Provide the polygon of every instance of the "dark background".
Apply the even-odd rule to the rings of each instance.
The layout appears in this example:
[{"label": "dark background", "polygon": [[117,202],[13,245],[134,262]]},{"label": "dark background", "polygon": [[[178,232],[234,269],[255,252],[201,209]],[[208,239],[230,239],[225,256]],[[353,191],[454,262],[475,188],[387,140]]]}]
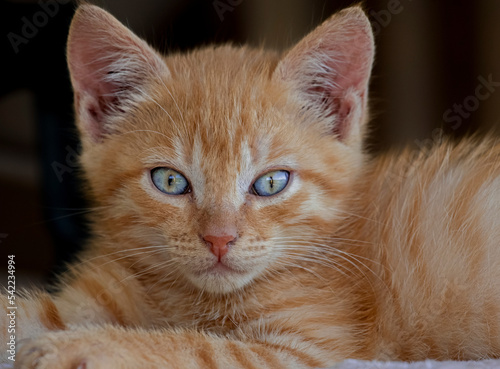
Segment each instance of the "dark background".
[{"label": "dark background", "polygon": [[[86,236],[84,223],[85,203],[78,194],[79,183],[75,157],[79,149],[72,118],[72,96],[65,63],[65,40],[75,4],[67,0],[13,1],[0,0],[0,286],[7,280],[1,273],[6,271],[7,254],[16,254],[18,282],[23,284],[43,281],[79,248]],[[481,87],[480,97],[475,90],[487,80],[500,81],[500,2],[495,0],[368,0],[364,2],[376,34],[377,54],[371,91],[373,108],[372,135],[368,147],[373,151],[384,151],[397,146],[410,145],[421,151],[438,140],[442,132],[455,138],[474,132],[494,134],[500,125],[500,93],[497,86]],[[182,50],[214,42],[247,43],[281,49],[287,48],[337,10],[358,2],[342,0],[107,0],[91,2],[101,5],[163,52]]]}]

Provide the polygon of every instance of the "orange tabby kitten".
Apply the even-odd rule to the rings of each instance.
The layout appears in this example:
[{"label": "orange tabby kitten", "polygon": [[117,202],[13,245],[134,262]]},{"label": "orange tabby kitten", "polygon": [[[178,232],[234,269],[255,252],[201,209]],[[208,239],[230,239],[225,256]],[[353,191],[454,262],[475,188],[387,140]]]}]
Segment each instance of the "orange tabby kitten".
[{"label": "orange tabby kitten", "polygon": [[[28,337],[16,354],[15,368],[303,368],[326,367],[347,358],[394,360],[445,359],[475,359],[500,356],[500,146],[491,142],[442,146],[409,161],[410,153],[369,159],[361,151],[367,114],[368,85],[374,50],[370,24],[360,7],[349,8],[333,16],[284,55],[245,47],[205,47],[187,54],[162,57],[105,11],[91,5],[81,5],[73,19],[68,44],[68,59],[74,91],[76,115],[83,144],[82,164],[96,211],[92,218],[93,239],[79,262],[62,279],[58,294],[32,293],[18,299],[16,340]],[[3,318],[0,333],[5,340],[6,322]],[[10,363],[3,349],[2,360]]]}]

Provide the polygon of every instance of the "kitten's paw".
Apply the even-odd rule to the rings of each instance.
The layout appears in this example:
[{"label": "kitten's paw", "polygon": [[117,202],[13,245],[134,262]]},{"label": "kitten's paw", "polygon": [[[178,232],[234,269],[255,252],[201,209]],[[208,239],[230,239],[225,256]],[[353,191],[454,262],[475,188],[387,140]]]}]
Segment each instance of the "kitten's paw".
[{"label": "kitten's paw", "polygon": [[14,369],[103,369],[107,367],[101,364],[107,360],[100,360],[104,350],[108,348],[97,341],[93,342],[85,335],[81,335],[76,332],[57,332],[43,335],[38,338],[26,340],[20,343],[16,357]]}]

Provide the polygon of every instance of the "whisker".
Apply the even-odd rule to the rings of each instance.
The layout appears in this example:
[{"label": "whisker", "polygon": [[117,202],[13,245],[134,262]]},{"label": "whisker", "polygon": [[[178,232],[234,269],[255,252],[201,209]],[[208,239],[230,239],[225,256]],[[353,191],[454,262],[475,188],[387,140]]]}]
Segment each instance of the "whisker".
[{"label": "whisker", "polygon": [[168,277],[169,277],[178,269],[174,268],[168,274],[164,276],[151,286],[149,288],[146,292],[148,294],[158,283],[162,283],[168,279]]},{"label": "whisker", "polygon": [[122,253],[133,252],[141,250],[145,250],[153,248],[161,248],[163,249],[168,246],[165,245],[156,245],[152,246],[146,246],[129,249],[125,249],[116,251],[117,252],[108,253],[94,257],[81,261],[78,263],[73,265],[78,266],[80,266],[87,263],[94,261],[97,259],[99,259],[111,256],[117,254]]},{"label": "whisker", "polygon": [[103,267],[103,266],[113,262],[117,262],[117,261],[132,257],[137,255],[141,255],[148,254],[148,255],[141,259],[133,263],[131,266],[135,265],[135,264],[141,260],[143,260],[149,256],[154,255],[156,254],[165,251],[162,249],[160,250],[149,250],[146,252],[140,252],[129,255],[124,256],[119,258],[113,259],[103,264],[100,264],[99,267]]},{"label": "whisker", "polygon": [[353,239],[342,238],[336,237],[329,237],[325,236],[321,237],[315,236],[314,235],[308,236],[300,235],[302,236],[279,236],[271,237],[268,239],[273,240],[290,239],[294,240],[297,239],[314,240],[335,241],[343,241],[355,243],[361,243],[373,245],[373,243],[372,242]]},{"label": "whisker", "polygon": [[327,259],[318,258],[311,255],[305,255],[305,256],[299,253],[291,253],[287,252],[286,256],[292,256],[294,260],[299,260],[307,262],[312,262],[326,267],[335,269],[336,270],[345,276],[347,276],[347,274],[339,268],[341,266],[347,271],[353,272],[351,270],[345,267],[340,264],[335,263],[335,261]]},{"label": "whisker", "polygon": [[325,278],[319,275],[315,272],[301,265],[296,264],[292,263],[286,263],[282,261],[278,261],[278,264],[280,264],[284,266],[288,266],[305,270],[306,271],[317,277],[319,279],[326,281]]},{"label": "whisker", "polygon": [[282,245],[296,245],[301,247],[299,248],[308,248],[314,250],[318,250],[318,252],[327,253],[334,255],[338,253],[342,253],[350,256],[359,258],[381,265],[381,264],[373,260],[363,256],[359,255],[355,255],[346,251],[327,245],[315,242],[309,241],[285,241]]},{"label": "whisker", "polygon": [[[296,250],[300,250],[306,248],[310,251],[314,251],[317,253],[330,255],[342,258],[343,259],[351,264],[358,269],[360,268],[356,265],[348,258],[342,255],[345,255],[353,259],[358,263],[364,267],[374,275],[378,277],[378,275],[369,267],[359,259],[361,259],[381,265],[381,264],[368,258],[358,255],[353,254],[339,249],[332,248],[324,249],[324,245],[320,244],[310,243],[301,245],[299,241],[298,243],[301,247],[290,247],[290,245],[285,245],[288,247],[280,247],[283,249],[287,249]],[[365,273],[360,270],[363,274]],[[304,255],[309,255],[308,253]]]},{"label": "whisker", "polygon": [[163,268],[174,262],[174,260],[167,260],[153,265],[147,268],[136,273],[129,275],[118,282],[122,283],[131,278],[135,278],[143,275],[154,270],[158,270]]}]

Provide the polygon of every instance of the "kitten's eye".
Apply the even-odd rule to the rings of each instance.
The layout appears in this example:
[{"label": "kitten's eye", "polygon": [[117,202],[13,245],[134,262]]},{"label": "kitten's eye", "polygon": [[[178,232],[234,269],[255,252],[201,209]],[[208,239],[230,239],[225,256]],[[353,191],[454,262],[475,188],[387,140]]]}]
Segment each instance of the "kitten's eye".
[{"label": "kitten's eye", "polygon": [[188,181],[183,175],[176,171],[172,169],[163,167],[158,167],[151,170],[151,177],[153,182],[157,189],[167,194],[172,195],[179,195],[187,193],[190,190]]},{"label": "kitten's eye", "polygon": [[255,181],[252,187],[254,192],[259,196],[271,196],[276,194],[284,190],[288,183],[290,174],[288,171],[282,170],[278,170],[267,173],[259,178]]}]

